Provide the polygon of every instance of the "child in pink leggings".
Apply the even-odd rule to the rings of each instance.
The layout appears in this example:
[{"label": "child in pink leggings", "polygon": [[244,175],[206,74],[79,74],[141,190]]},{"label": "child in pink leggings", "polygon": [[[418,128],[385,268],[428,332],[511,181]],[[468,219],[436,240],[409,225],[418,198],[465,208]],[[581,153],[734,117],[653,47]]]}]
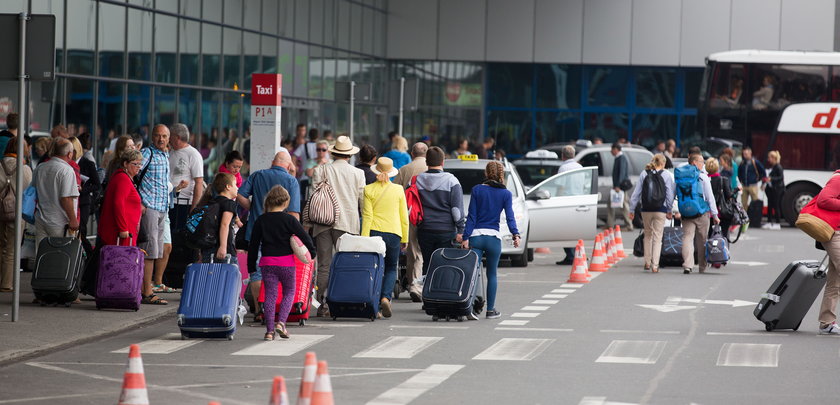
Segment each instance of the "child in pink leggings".
[{"label": "child in pink leggings", "polygon": [[[257,257],[261,255],[259,264],[265,289],[265,299],[264,306],[269,309],[265,313],[267,331],[263,340],[275,340],[275,334],[279,334],[281,338],[290,338],[285,324],[294,298],[296,277],[294,255],[290,242],[291,237],[295,235],[304,243],[313,258],[315,257],[315,247],[313,241],[296,218],[282,211],[288,207],[290,199],[289,193],[281,186],[274,186],[265,197],[264,212],[256,221],[253,227],[248,254],[248,271],[257,271]],[[279,310],[279,319],[275,319],[275,311],[271,310],[277,306],[278,283],[283,287],[283,295]]]}]

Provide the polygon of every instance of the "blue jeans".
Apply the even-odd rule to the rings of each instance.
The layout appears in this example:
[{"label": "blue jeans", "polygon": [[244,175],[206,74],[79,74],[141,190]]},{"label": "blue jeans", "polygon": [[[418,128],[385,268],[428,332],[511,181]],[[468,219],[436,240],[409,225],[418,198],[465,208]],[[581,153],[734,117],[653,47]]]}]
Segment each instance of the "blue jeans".
[{"label": "blue jeans", "polygon": [[397,269],[399,260],[401,239],[398,235],[391,233],[370,230],[370,236],[379,236],[384,240],[386,247],[386,254],[384,260],[384,269],[383,280],[381,289],[380,298],[387,298],[390,302],[393,293],[397,275]]},{"label": "blue jeans", "polygon": [[487,291],[486,298],[488,311],[495,310],[495,301],[497,286],[497,269],[501,254],[501,240],[492,236],[480,235],[470,237],[469,242],[471,249],[477,253],[480,259],[486,253],[486,263]]},{"label": "blue jeans", "polygon": [[453,248],[452,242],[456,236],[456,232],[435,233],[429,232],[425,232],[420,228],[417,235],[418,237],[418,241],[423,257],[423,275],[426,275],[428,270],[432,253],[439,248]]}]

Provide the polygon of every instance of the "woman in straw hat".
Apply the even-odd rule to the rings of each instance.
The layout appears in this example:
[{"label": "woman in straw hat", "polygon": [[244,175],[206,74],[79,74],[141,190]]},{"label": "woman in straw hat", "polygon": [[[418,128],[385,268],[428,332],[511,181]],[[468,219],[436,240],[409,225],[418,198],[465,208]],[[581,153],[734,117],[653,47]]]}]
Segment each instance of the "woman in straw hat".
[{"label": "woman in straw hat", "polygon": [[402,187],[389,180],[398,174],[398,169],[394,167],[393,159],[381,156],[371,169],[377,176],[377,181],[366,186],[364,190],[364,202],[362,220],[362,236],[379,236],[385,241],[386,247],[385,264],[382,287],[380,295],[380,315],[386,318],[391,317],[391,301],[397,274],[397,267],[401,248],[407,244],[409,223],[405,193]]}]

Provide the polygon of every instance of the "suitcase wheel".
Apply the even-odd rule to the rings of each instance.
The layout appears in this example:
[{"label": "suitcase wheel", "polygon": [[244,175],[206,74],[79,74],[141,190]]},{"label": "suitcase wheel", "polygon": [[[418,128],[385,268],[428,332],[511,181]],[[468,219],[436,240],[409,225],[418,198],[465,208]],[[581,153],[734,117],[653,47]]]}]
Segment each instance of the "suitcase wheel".
[{"label": "suitcase wheel", "polygon": [[299,326],[305,326],[306,324],[306,320],[304,319],[300,319],[299,322]]},{"label": "suitcase wheel", "polygon": [[450,316],[446,316],[446,318],[445,318],[447,322],[450,322],[451,318]]},{"label": "suitcase wheel", "polygon": [[771,322],[765,322],[765,327],[766,331],[770,332],[774,330],[775,329],[775,325]]},{"label": "suitcase wheel", "polygon": [[370,317],[370,321],[373,322],[375,321],[376,317],[375,315],[371,315]]},{"label": "suitcase wheel", "polygon": [[332,316],[333,321],[336,321],[337,320],[337,316]]},{"label": "suitcase wheel", "polygon": [[234,338],[234,334],[231,334],[227,336],[227,340],[232,341]]},{"label": "suitcase wheel", "polygon": [[98,304],[96,307],[97,310],[101,310],[102,309]]},{"label": "suitcase wheel", "polygon": [[64,305],[64,307],[68,308],[72,305],[71,304],[70,302],[66,302],[62,305]]},{"label": "suitcase wheel", "polygon": [[793,331],[798,331],[799,328],[801,324],[801,320],[793,329]]},{"label": "suitcase wheel", "polygon": [[463,321],[467,318],[464,316],[458,316],[457,319],[458,322],[465,322]]},{"label": "suitcase wheel", "polygon": [[189,335],[186,333],[181,333],[181,338],[182,340],[186,340],[189,339]]}]

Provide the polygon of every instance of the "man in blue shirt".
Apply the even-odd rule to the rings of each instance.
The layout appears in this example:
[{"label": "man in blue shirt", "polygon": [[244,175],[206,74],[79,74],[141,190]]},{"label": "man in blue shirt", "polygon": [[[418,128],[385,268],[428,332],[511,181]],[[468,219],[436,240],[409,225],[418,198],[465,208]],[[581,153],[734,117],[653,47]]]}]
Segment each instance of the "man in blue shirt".
[{"label": "man in blue shirt", "polygon": [[[284,148],[275,154],[270,168],[257,171],[251,174],[239,189],[236,201],[244,208],[250,210],[247,223],[245,241],[250,241],[251,233],[256,220],[263,212],[263,204],[265,197],[272,188],[279,185],[286,189],[290,196],[289,205],[286,212],[300,220],[300,185],[297,179],[289,173],[289,169],[293,164],[289,153]],[[249,285],[254,298],[258,297],[262,279],[261,272],[257,269],[251,274]],[[262,314],[255,315],[255,320],[259,320]],[[255,308],[260,308],[255,301]]]},{"label": "man in blue shirt", "polygon": [[169,164],[169,155],[166,151],[169,142],[170,132],[166,125],[158,124],[153,128],[151,145],[141,151],[143,156],[143,168],[139,175],[140,182],[138,190],[145,209],[141,219],[140,233],[144,235],[146,240],[138,243],[138,247],[146,251],[144,266],[143,303],[149,304],[166,305],[166,301],[154,295],[152,291],[152,279],[155,259],[163,258],[163,244],[162,233],[169,206],[169,191],[168,187],[170,179]]}]

